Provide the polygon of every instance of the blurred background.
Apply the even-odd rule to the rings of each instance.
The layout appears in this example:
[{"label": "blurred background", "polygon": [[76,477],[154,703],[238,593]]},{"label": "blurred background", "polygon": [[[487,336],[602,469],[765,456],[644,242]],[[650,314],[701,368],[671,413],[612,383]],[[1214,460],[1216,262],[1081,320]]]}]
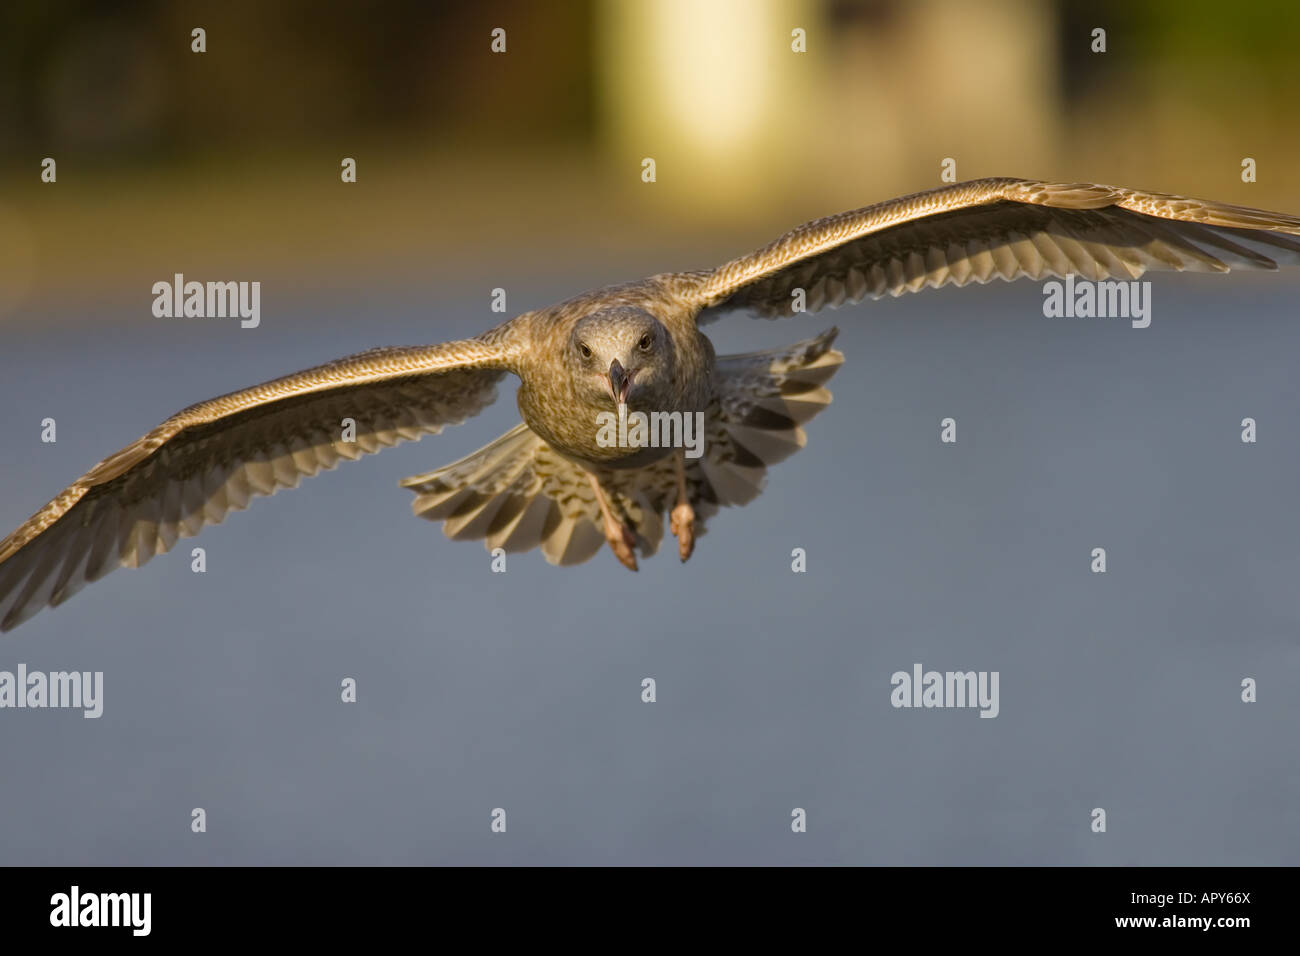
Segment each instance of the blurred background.
[{"label": "blurred background", "polygon": [[[615,276],[711,265],[801,221],[939,184],[940,162],[953,158],[959,180],[994,175],[1111,182],[1280,208],[1295,207],[1300,188],[1286,161],[1298,147],[1300,19],[1285,0],[1224,5],[1213,0],[1066,3],[1041,0],[588,0],[584,2],[314,3],[19,1],[0,9],[0,199],[5,322],[24,321],[52,301],[137,300],[160,255],[240,274],[272,264],[306,282],[351,288],[356,274],[420,285],[439,272],[496,279],[545,274],[580,258]],[[43,188],[39,164],[47,155],[58,160],[58,189]],[[358,188],[340,188],[340,160],[358,160]],[[206,29],[207,53],[191,53],[191,29]],[[1240,180],[1245,155],[1258,162],[1258,182]],[[490,33],[506,29],[506,54],[492,53]],[[655,184],[640,180],[645,157],[656,160]],[[1093,52],[1096,28],[1105,29],[1105,53]],[[798,28],[806,53],[791,51]]]},{"label": "blurred background", "polygon": [[[209,572],[191,574],[188,542],[139,571],[121,571],[0,640],[0,668],[104,670],[105,716],[92,722],[74,712],[0,711],[0,863],[592,863],[1293,864],[1300,860],[1296,580],[1300,570],[1297,275],[1154,276],[1154,323],[1044,319],[1034,282],[939,290],[783,323],[733,318],[708,329],[722,353],[788,344],[838,322],[847,362],[803,452],[773,470],[763,497],[715,517],[688,566],[663,552],[631,576],[604,552],[582,568],[554,569],[530,553],[494,576],[486,552],[413,518],[398,480],[469,453],[517,422],[511,387],[477,421],[310,482],[202,534]],[[946,158],[961,180],[997,175],[1108,182],[1300,213],[1300,12],[1290,2],[949,0],[704,0],[430,3],[14,1],[0,9],[0,531],[14,527],[93,463],[187,404],[363,348],[456,339],[587,288],[663,271],[712,267],[812,218],[939,185]],[[1001,715],[892,709],[889,676],[912,667],[1001,671]],[[151,285],[179,272],[194,280],[260,280],[262,324],[153,318]],[[939,420],[958,419],[958,445],[938,443]],[[508,836],[488,832],[493,807],[508,809]],[[1260,680],[1260,703],[1239,702],[1243,677]],[[1243,416],[1260,422],[1259,444],[1239,442]],[[338,702],[342,677],[358,679],[358,704]],[[1087,572],[1096,546],[1111,554],[1106,576]],[[794,806],[809,810],[809,833],[789,832]],[[808,574],[790,573],[791,548],[808,550]],[[209,833],[190,833],[190,809],[208,811]],[[1092,808],[1107,808],[1109,833],[1090,832]],[[645,676],[659,680],[659,703],[640,702]],[[357,183],[339,181],[343,157],[357,160]],[[489,310],[495,287],[507,290],[507,315]],[[39,441],[44,418],[57,419],[58,442]],[[57,183],[40,181],[45,157],[57,160]],[[193,28],[206,30],[206,53],[191,53]]]}]

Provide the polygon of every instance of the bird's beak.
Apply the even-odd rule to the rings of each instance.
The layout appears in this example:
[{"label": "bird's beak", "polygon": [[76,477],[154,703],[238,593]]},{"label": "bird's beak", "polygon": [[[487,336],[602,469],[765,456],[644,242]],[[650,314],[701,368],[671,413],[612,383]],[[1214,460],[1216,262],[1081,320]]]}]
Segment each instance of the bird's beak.
[{"label": "bird's beak", "polygon": [[632,381],[632,375],[621,364],[618,360],[614,359],[611,364],[609,371],[609,382],[611,397],[620,405],[626,404],[627,397]]}]

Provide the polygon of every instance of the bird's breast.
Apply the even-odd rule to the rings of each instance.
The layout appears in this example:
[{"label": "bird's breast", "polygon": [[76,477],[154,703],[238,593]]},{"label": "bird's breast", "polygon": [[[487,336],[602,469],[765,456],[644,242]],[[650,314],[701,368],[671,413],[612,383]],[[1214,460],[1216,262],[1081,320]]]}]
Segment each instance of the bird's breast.
[{"label": "bird's breast", "polygon": [[542,400],[534,393],[522,388],[518,396],[519,410],[526,424],[555,450],[577,461],[613,468],[640,468],[663,458],[703,429],[705,416],[702,411],[686,408],[671,409],[630,406],[622,416],[614,405],[592,405],[576,401]]}]

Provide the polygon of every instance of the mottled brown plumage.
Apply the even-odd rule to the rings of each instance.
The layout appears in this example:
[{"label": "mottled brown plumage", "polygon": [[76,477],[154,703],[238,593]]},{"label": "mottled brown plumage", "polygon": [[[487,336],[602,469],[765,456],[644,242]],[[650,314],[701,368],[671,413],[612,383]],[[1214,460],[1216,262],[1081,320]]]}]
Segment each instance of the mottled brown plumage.
[{"label": "mottled brown plumage", "polygon": [[[747,309],[766,317],[791,315],[801,289],[807,310],[949,284],[1057,276],[1132,279],[1149,270],[1271,269],[1300,260],[1300,217],[1110,186],[988,179],[941,188],[804,224],[762,249],[710,271],[659,275],[626,285],[606,287],[513,319],[475,339],[432,346],[372,350],[189,407],[99,464],[0,542],[0,630],[7,630],[118,566],[137,566],[249,502],[351,458],[461,422],[489,404],[506,372],[519,376],[521,425],[462,461],[402,482],[416,493],[415,513],[443,522],[447,535],[513,551],[539,546],[551,563],[570,564],[589,559],[605,541],[628,567],[657,550],[667,511],[684,561],[717,506],[746,503],[760,492],[766,468],[804,445],[803,424],[831,402],[824,385],[842,361],[830,333],[786,349],[719,358],[698,326],[729,309]],[[617,410],[622,399],[630,411],[704,415],[703,457],[687,459],[679,449],[622,447],[600,442],[597,415]]]}]

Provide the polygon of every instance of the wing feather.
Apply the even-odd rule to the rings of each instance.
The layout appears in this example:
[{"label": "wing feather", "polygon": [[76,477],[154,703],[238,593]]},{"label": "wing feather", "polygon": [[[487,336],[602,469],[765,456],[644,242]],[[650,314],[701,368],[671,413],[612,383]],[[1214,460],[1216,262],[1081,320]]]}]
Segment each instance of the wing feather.
[{"label": "wing feather", "polygon": [[1095,280],[1136,278],[1149,270],[1224,272],[1234,269],[1276,269],[1279,265],[1300,263],[1300,217],[1191,198],[1088,183],[1052,183],[996,177],[948,186],[806,223],[752,254],[734,260],[709,273],[693,274],[694,288],[686,293],[700,309],[699,322],[707,322],[729,309],[747,309],[768,318],[794,315],[797,288],[805,291],[803,312],[888,294],[895,296],[929,287],[1074,274]]},{"label": "wing feather", "polygon": [[[297,486],[301,479],[360,455],[461,422],[490,403],[507,366],[502,349],[487,340],[470,340],[437,346],[371,350],[189,407],[95,466],[0,543],[0,630],[10,630],[45,606],[58,604],[117,566],[137,567],[249,503],[250,497]],[[355,441],[344,435],[344,418],[355,422]]]}]

